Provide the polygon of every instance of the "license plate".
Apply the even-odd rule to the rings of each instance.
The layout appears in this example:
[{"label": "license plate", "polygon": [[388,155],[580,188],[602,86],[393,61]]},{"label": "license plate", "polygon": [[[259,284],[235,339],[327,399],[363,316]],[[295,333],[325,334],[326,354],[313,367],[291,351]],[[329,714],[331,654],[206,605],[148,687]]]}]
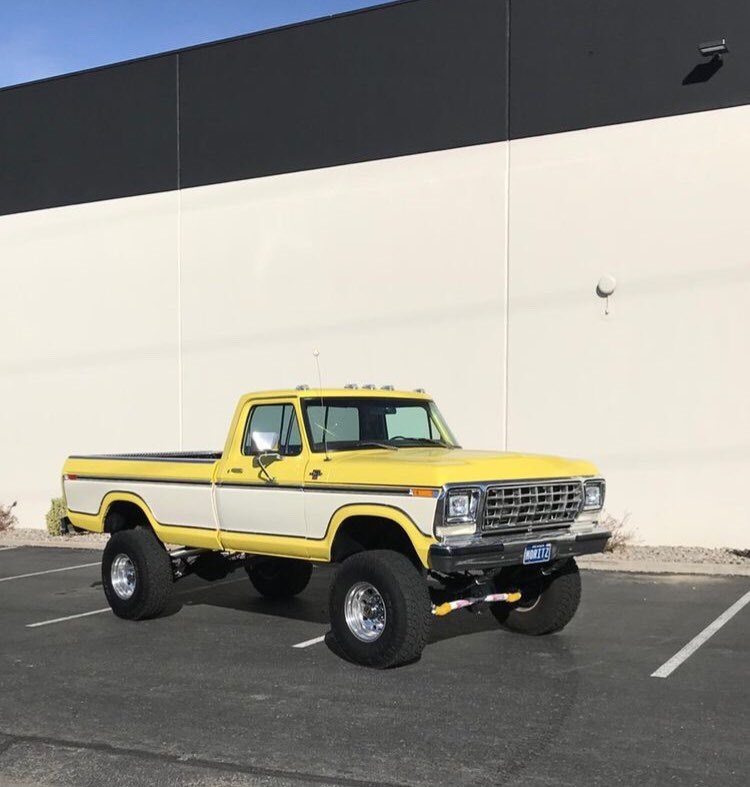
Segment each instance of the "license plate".
[{"label": "license plate", "polygon": [[544,544],[530,545],[525,547],[523,557],[523,564],[531,564],[548,562],[551,557],[551,543]]}]

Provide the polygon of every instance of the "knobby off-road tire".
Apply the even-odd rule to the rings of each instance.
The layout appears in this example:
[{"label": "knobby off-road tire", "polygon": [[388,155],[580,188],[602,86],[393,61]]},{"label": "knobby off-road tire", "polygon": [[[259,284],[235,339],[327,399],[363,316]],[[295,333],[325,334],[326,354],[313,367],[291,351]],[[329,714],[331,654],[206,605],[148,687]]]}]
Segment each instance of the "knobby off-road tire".
[{"label": "knobby off-road tire", "polygon": [[121,618],[135,620],[155,617],[165,609],[173,594],[173,576],[170,558],[163,546],[149,529],[139,527],[134,529],[117,532],[112,535],[105,548],[102,560],[102,580],[106,598],[114,613]]},{"label": "knobby off-road tire", "polygon": [[522,594],[521,601],[514,605],[499,603],[490,605],[492,613],[502,626],[515,632],[531,635],[546,635],[562,630],[575,615],[581,598],[581,583],[579,571],[574,559],[571,558],[550,576],[540,575],[519,588]]},{"label": "knobby off-road tire", "polygon": [[344,560],[331,585],[329,600],[330,626],[337,643],[347,658],[358,664],[383,669],[415,661],[420,657],[427,640],[431,623],[431,605],[427,584],[415,566],[402,554],[386,550],[375,550],[355,554]]},{"label": "knobby off-road tire", "polygon": [[312,564],[306,561],[286,558],[269,557],[257,559],[246,568],[250,581],[258,592],[265,597],[272,599],[281,599],[290,598],[304,591],[310,580],[312,572]]}]

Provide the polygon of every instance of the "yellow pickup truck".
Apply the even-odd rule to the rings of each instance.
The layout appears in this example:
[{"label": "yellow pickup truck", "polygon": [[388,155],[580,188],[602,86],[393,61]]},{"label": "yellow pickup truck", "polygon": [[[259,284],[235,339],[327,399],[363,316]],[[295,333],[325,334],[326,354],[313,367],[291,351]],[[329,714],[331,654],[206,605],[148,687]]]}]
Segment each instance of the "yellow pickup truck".
[{"label": "yellow pickup truck", "polygon": [[572,619],[580,600],[580,578],[574,557],[603,550],[609,535],[599,524],[606,486],[591,463],[548,456],[462,450],[429,394],[371,387],[315,390],[301,388],[248,394],[239,399],[223,452],[69,456],[62,470],[68,520],[77,528],[112,534],[103,553],[102,576],[106,598],[116,615],[130,620],[157,616],[168,605],[175,580],[192,573],[211,581],[243,568],[257,591],[270,598],[290,598],[306,589],[314,563],[340,563],[332,579],[329,600],[330,628],[345,656],[360,664],[383,668],[416,660],[423,650],[432,620],[460,607],[489,608],[501,626],[527,634],[545,634],[560,630]]}]

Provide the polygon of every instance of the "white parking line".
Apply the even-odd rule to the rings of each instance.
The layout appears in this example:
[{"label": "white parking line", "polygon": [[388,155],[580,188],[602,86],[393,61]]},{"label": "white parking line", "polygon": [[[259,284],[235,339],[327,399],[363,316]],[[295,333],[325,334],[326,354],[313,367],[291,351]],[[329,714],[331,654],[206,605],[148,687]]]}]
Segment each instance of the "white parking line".
[{"label": "white parking line", "polygon": [[0,547],[0,551],[5,551],[12,550],[16,548],[15,546],[3,546],[5,547]]},{"label": "white parking line", "polygon": [[[25,628],[35,628],[67,621],[75,619],[103,613],[112,610],[108,607],[57,618],[29,624],[26,624]],[[218,582],[202,587],[194,588],[181,592],[175,595],[182,596],[215,588],[219,586],[232,584],[246,580],[244,578],[230,580],[223,582]]]},{"label": "white parking line", "polygon": [[111,611],[109,605],[108,607],[72,615],[29,624],[26,625],[27,628],[35,628],[45,626],[70,620],[89,616]]},{"label": "white parking line", "polygon": [[73,570],[88,567],[99,566],[101,562],[97,562],[59,568],[42,571],[7,577],[0,578],[0,582],[4,582],[19,579],[44,575],[54,573]]},{"label": "white parking line", "polygon": [[664,664],[651,674],[651,677],[666,678],[712,636],[718,631],[745,606],[750,602],[750,590],[710,624]]},{"label": "white parking line", "polygon": [[322,642],[325,640],[325,636],[320,636],[315,638],[293,645],[294,648],[305,648]]}]

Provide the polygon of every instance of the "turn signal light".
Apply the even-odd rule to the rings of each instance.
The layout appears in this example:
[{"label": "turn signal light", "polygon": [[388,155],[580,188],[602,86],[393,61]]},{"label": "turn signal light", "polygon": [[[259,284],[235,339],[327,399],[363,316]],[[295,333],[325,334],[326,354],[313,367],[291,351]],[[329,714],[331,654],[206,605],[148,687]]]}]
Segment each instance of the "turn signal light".
[{"label": "turn signal light", "polygon": [[430,489],[426,488],[411,488],[410,491],[411,495],[415,497],[427,497],[431,498],[437,496],[437,490]]}]

